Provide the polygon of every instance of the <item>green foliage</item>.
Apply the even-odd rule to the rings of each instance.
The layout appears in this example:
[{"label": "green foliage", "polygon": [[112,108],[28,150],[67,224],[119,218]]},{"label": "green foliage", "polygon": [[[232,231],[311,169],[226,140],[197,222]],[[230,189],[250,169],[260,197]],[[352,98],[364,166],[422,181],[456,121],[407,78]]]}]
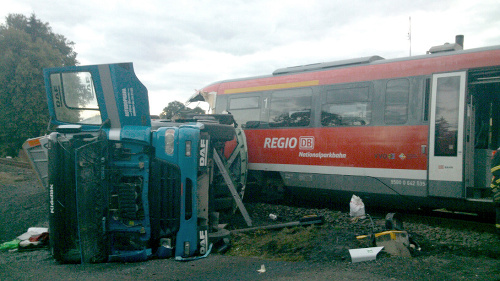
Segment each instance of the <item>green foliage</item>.
[{"label": "green foliage", "polygon": [[173,119],[185,117],[190,114],[197,114],[201,115],[206,113],[205,112],[202,108],[198,107],[195,107],[194,109],[187,107],[182,103],[178,101],[173,101],[168,104],[163,110],[160,114],[160,118],[165,119]]},{"label": "green foliage", "polygon": [[74,43],[67,40],[64,36],[53,33],[48,23],[42,23],[33,13],[29,18],[19,14],[9,14],[6,18],[6,24],[0,24],[0,155],[7,155],[16,156],[22,144],[27,139],[45,134],[49,118],[47,103],[42,72],[43,68],[76,65],[76,54],[73,50]]}]

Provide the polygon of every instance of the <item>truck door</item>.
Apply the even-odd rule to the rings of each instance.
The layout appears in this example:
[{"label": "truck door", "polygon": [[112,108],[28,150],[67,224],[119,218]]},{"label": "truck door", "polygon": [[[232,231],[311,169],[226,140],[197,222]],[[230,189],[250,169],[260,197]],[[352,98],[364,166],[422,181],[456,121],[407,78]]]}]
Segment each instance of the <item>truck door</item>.
[{"label": "truck door", "polygon": [[111,131],[110,139],[126,125],[145,126],[150,126],[149,109],[147,90],[134,74],[132,63],[113,64],[67,67],[45,69],[44,74],[46,89],[48,96],[49,110],[52,125],[75,124],[81,125],[83,130],[90,130],[100,126],[104,122],[108,120]]},{"label": "truck door", "polygon": [[466,72],[455,72],[451,73],[437,74],[433,75],[431,106],[431,111],[429,141],[429,195],[434,196],[458,198],[464,196],[463,188],[464,128],[465,90]]}]

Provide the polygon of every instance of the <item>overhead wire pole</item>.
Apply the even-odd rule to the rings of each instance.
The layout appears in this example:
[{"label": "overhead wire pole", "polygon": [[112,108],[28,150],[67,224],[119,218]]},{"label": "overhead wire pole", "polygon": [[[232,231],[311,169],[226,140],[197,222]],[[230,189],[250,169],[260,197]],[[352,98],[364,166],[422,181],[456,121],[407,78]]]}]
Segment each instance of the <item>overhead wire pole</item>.
[{"label": "overhead wire pole", "polygon": [[409,29],[408,33],[409,47],[409,56],[411,56],[411,15],[409,18]]}]

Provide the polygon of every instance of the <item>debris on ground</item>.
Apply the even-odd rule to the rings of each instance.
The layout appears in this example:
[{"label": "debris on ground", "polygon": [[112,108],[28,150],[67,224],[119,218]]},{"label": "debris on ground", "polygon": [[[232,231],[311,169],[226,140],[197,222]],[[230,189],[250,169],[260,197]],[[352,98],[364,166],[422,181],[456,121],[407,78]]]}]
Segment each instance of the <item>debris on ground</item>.
[{"label": "debris on ground", "polygon": [[376,259],[377,255],[384,247],[372,247],[368,248],[350,249],[349,252],[351,256],[351,260],[353,264],[354,263],[366,261],[371,261]]},{"label": "debris on ground", "polygon": [[20,251],[24,250],[28,250],[40,248],[48,246],[49,238],[48,228],[38,227],[31,227],[26,232],[14,239],[10,241],[0,244],[0,250],[20,250]]},{"label": "debris on ground", "polygon": [[17,249],[21,240],[17,239],[16,239],[0,244],[0,251],[6,250],[10,250]]},{"label": "debris on ground", "polygon": [[353,219],[357,219],[361,218],[361,219],[365,218],[365,206],[362,200],[359,196],[353,195],[350,202],[349,207],[350,205],[350,215]]},{"label": "debris on ground", "polygon": [[[253,202],[246,202],[245,206],[251,216],[254,226],[267,225],[273,222],[269,217],[270,213],[277,215],[279,223],[295,221],[312,213],[324,217],[325,224],[304,227],[300,226],[276,230],[262,230],[249,233],[238,233],[231,236],[231,246],[224,246],[224,250],[218,252],[228,256],[248,256],[272,260],[303,261],[310,267],[329,267],[335,270],[354,272],[366,270],[374,274],[381,274],[387,280],[500,280],[500,239],[494,232],[494,225],[486,225],[470,221],[446,220],[433,218],[428,216],[415,216],[404,213],[404,231],[408,232],[412,257],[411,259],[391,255],[383,251],[379,252],[375,262],[352,263],[348,249],[368,247],[357,241],[356,236],[387,231],[385,213],[377,214],[370,210],[371,217],[352,222],[348,206],[339,210],[322,207],[310,208]],[[2,183],[0,178],[0,190],[4,196],[0,200],[0,221],[9,223],[0,224],[0,244],[13,240],[30,226],[48,226],[47,191],[40,186],[31,170],[3,165],[0,171],[25,178],[24,182]],[[17,251],[13,254],[6,251],[0,251],[0,266],[13,263],[35,265],[52,264],[49,251]],[[241,216],[236,216],[228,227],[228,231],[248,227]],[[69,267],[55,266],[50,268],[58,273],[65,272]],[[256,264],[251,270],[256,274],[261,263]],[[154,262],[142,267],[153,268],[156,264]],[[112,271],[115,266],[111,264],[104,267]],[[100,270],[91,274],[103,274]],[[271,273],[266,263],[267,274]],[[94,279],[99,279],[100,275],[95,275]],[[398,225],[397,218],[393,224]]]}]

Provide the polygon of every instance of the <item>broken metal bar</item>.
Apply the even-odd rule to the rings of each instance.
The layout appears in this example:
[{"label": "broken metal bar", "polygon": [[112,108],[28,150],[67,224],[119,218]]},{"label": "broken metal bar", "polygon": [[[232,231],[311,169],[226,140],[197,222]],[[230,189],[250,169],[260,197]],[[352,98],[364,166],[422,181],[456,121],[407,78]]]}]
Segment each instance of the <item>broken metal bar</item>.
[{"label": "broken metal bar", "polygon": [[320,216],[316,216],[318,217],[305,217],[298,221],[296,221],[285,223],[269,225],[240,229],[233,230],[230,232],[234,233],[238,233],[249,232],[257,230],[262,230],[279,229],[288,227],[299,226],[304,226],[316,224],[320,224],[324,223],[324,217]]},{"label": "broken metal bar", "polygon": [[252,226],[252,221],[239,195],[238,194],[233,182],[228,173],[216,149],[214,147],[214,159],[232,195],[238,207],[246,222],[248,226]]}]

